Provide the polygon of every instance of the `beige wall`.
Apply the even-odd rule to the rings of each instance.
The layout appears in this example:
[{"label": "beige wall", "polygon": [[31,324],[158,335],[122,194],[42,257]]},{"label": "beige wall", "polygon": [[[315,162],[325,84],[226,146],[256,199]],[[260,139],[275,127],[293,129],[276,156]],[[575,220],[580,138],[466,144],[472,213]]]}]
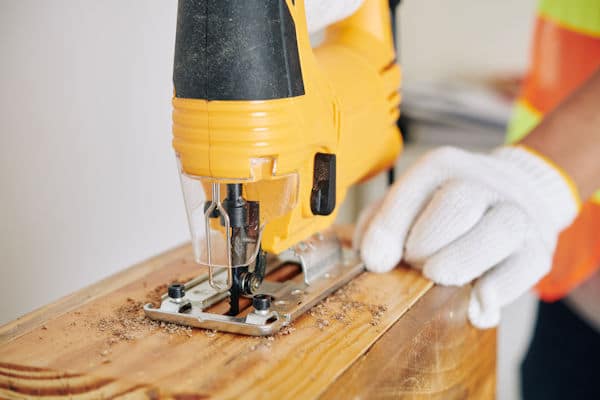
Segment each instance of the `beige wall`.
[{"label": "beige wall", "polygon": [[526,68],[536,0],[404,0],[401,8],[401,54],[406,80],[414,80],[475,75],[484,75],[489,73],[509,71],[520,72]]},{"label": "beige wall", "polygon": [[0,258],[0,323],[10,319],[186,240],[188,235],[174,158],[170,146],[170,111],[172,55],[175,30],[176,0],[111,0],[107,1],[75,0],[0,0]]}]

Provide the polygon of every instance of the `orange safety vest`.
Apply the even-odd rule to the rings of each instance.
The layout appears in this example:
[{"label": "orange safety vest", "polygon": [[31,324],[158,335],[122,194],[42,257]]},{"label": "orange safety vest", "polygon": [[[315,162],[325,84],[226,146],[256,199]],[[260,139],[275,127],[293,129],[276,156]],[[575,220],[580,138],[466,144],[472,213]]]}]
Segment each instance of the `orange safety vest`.
[{"label": "orange safety vest", "polygon": [[[542,0],[539,5],[534,34],[531,65],[523,85],[521,95],[515,106],[513,117],[509,125],[508,134],[508,142],[516,142],[523,138],[539,123],[545,114],[551,111],[591,76],[600,66],[600,0]],[[573,224],[561,233],[550,273],[538,283],[536,289],[543,300],[552,301],[562,298],[578,285],[591,276],[600,266],[600,190],[592,198],[585,203]],[[564,134],[578,134],[569,132]]]}]

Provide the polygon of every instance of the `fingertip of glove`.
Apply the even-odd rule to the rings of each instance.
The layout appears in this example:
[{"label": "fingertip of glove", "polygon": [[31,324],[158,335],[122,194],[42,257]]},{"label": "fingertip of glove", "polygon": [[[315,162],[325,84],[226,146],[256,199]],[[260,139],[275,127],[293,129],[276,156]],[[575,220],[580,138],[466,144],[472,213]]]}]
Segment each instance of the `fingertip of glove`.
[{"label": "fingertip of glove", "polygon": [[363,245],[363,249],[361,251],[361,256],[365,264],[367,270],[372,272],[381,273],[387,272],[393,269],[398,263],[400,259],[398,255],[385,252],[380,249],[370,250],[366,249]]},{"label": "fingertip of glove", "polygon": [[370,265],[369,263],[365,262],[366,270],[370,272],[379,273],[385,273],[391,271],[393,268],[393,266],[384,266],[380,264],[378,264]]},{"label": "fingertip of glove", "polygon": [[474,293],[472,293],[469,303],[468,310],[468,318],[472,325],[480,329],[487,329],[497,327],[500,321],[500,312],[499,308],[486,307]]},{"label": "fingertip of glove", "polygon": [[376,228],[368,230],[363,239],[360,251],[362,259],[365,263],[367,270],[380,273],[389,271],[395,267],[399,262],[402,256],[402,245],[393,243],[385,233]]}]

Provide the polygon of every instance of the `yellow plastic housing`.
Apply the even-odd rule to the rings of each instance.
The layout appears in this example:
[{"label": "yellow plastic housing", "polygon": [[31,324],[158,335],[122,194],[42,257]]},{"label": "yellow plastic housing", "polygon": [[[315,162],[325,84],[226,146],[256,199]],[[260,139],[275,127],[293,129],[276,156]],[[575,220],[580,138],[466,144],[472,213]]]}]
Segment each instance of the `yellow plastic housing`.
[{"label": "yellow plastic housing", "polygon": [[[213,101],[173,98],[173,145],[181,163],[182,171],[189,176],[212,177],[221,180],[256,182],[275,176],[298,174],[297,201],[286,214],[268,220],[262,235],[262,246],[266,251],[278,253],[333,223],[337,210],[350,186],[387,168],[393,163],[401,148],[401,138],[395,123],[399,115],[400,69],[396,62],[387,0],[367,0],[353,16],[328,28],[324,42],[316,49],[311,49],[306,24],[304,2],[285,0],[295,23],[305,94],[297,97],[264,101]],[[330,216],[314,216],[311,210],[310,201],[313,178],[314,157],[316,152],[336,154],[337,162],[336,210]],[[265,201],[279,196],[267,185],[248,185],[245,191]],[[265,160],[257,170],[255,163],[257,159]]]}]

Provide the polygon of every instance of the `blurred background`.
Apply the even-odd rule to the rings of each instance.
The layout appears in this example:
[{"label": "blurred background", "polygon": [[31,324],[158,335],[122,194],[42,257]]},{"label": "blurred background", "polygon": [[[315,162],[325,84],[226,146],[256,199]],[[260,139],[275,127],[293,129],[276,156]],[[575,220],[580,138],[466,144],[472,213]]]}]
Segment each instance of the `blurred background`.
[{"label": "blurred background", "polygon": [[[188,231],[171,141],[171,77],[177,0],[107,0],[100,2],[73,0],[0,0],[0,207],[0,324],[188,240]],[[519,78],[525,73],[536,0],[405,0],[400,8],[398,37],[404,74],[403,123],[407,137],[406,151],[396,165],[399,173],[427,149],[446,143],[483,151],[501,143]],[[499,336],[498,369],[498,394],[500,399],[518,399],[518,365],[529,340],[535,309],[535,297],[529,293],[505,310]],[[352,222],[361,208],[383,195],[387,183],[383,175],[353,190],[340,213],[340,222]]]}]

